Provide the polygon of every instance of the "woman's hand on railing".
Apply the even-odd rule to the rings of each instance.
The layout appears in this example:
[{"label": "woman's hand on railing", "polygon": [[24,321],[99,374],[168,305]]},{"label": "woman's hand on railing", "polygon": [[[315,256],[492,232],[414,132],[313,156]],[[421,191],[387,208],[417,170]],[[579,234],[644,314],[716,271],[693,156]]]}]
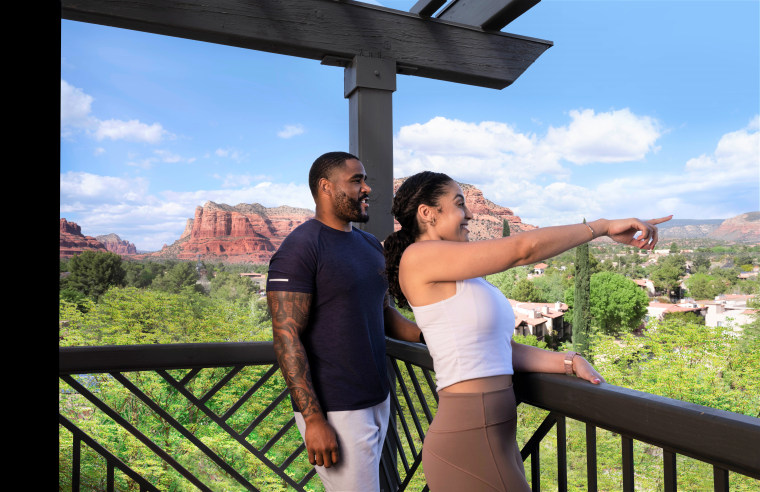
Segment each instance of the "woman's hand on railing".
[{"label": "woman's hand on railing", "polygon": [[586,380],[594,384],[599,384],[606,381],[586,359],[579,355],[573,358],[573,371],[578,378]]}]

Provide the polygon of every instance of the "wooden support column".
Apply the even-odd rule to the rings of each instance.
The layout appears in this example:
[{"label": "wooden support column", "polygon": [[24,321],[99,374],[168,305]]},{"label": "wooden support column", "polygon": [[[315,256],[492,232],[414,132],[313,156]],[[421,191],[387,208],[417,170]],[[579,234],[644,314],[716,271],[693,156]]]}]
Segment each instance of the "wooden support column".
[{"label": "wooden support column", "polygon": [[393,218],[390,212],[393,196],[393,151],[392,94],[396,89],[396,60],[359,55],[353,58],[351,64],[344,69],[344,95],[349,101],[349,151],[360,159],[364,166],[368,176],[368,183],[372,190],[369,199],[369,222],[358,225],[364,230],[374,235],[378,240],[383,241],[393,230]]}]

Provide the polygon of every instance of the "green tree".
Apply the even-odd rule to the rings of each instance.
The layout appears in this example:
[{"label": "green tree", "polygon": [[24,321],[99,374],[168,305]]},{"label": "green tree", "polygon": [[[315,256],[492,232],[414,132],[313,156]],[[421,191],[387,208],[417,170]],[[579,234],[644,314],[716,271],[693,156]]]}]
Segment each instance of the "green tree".
[{"label": "green tree", "polygon": [[576,247],[575,276],[574,290],[572,292],[572,296],[566,295],[566,302],[573,304],[572,319],[572,335],[573,349],[591,359],[590,346],[591,319],[590,304],[590,280],[591,276],[590,265],[590,257],[588,243],[586,243]]},{"label": "green tree", "polygon": [[561,272],[554,269],[550,269],[542,275],[532,278],[533,285],[538,292],[541,302],[563,302],[565,289],[569,286],[569,282]]},{"label": "green tree", "polygon": [[242,277],[238,274],[227,272],[219,272],[212,279],[210,283],[211,287],[210,296],[213,298],[218,298],[246,304],[250,301],[256,288],[254,284],[250,279]]},{"label": "green tree", "polygon": [[521,279],[515,283],[511,297],[517,301],[526,302],[542,302],[543,300],[539,291],[533,284],[531,281],[526,278],[525,279]]},{"label": "green tree", "polygon": [[97,301],[111,286],[124,286],[125,271],[122,265],[122,260],[119,255],[109,252],[99,252],[87,250],[69,259],[69,268],[70,274],[59,284],[62,290],[73,289]]},{"label": "green tree", "polygon": [[679,292],[681,278],[686,274],[686,260],[681,254],[676,255],[669,255],[661,260],[651,270],[649,276],[650,280],[654,283],[656,289],[667,292],[669,294]]},{"label": "green tree", "polygon": [[591,276],[590,285],[590,313],[594,324],[602,333],[611,334],[635,330],[640,324],[646,312],[649,300],[645,292],[637,286],[635,282],[619,274],[612,272],[601,272]]},{"label": "green tree", "polygon": [[197,292],[201,289],[197,284],[199,276],[193,263],[187,262],[179,262],[155,278],[151,284],[151,288],[169,293],[192,292]]},{"label": "green tree", "polygon": [[502,237],[505,237],[510,236],[510,229],[508,221],[505,219],[504,218],[503,223]]},{"label": "green tree", "polygon": [[714,276],[704,273],[695,273],[688,278],[685,282],[690,296],[695,299],[712,299],[716,296],[724,293],[727,287],[725,282]]}]

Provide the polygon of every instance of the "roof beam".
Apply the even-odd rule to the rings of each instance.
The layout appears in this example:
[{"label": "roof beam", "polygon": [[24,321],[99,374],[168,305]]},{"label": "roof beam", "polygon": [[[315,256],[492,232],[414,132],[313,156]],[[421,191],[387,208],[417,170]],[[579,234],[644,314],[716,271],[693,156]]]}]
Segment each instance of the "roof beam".
[{"label": "roof beam", "polygon": [[438,19],[481,27],[485,30],[491,30],[498,31],[517,18],[538,3],[541,0],[453,0],[437,17]]},{"label": "roof beam", "polygon": [[447,0],[418,0],[415,4],[409,11],[418,15],[423,16],[429,17],[433,15]]},{"label": "roof beam", "polygon": [[355,56],[367,56],[396,60],[398,73],[498,89],[502,89],[516,80],[552,43],[548,41],[498,32],[485,32],[478,28],[427,18],[414,14],[352,1],[314,0],[187,0],[180,2],[169,0],[61,0],[61,17],[67,19],[307,58],[348,66]]}]

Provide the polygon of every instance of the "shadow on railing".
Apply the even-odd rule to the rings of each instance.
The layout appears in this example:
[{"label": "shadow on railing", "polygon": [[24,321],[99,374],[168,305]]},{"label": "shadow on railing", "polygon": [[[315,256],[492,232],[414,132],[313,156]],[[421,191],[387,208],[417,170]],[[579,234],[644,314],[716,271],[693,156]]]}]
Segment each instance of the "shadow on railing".
[{"label": "shadow on railing", "polygon": [[[249,343],[189,344],[94,347],[63,347],[59,349],[60,402],[59,407],[59,490],[322,490],[294,424],[287,391],[276,362],[271,342]],[[609,385],[595,386],[563,375],[519,374],[514,379],[519,402],[550,411],[522,448],[523,459],[530,462],[529,477],[533,490],[540,490],[541,473],[540,444],[552,429],[556,434],[556,489],[567,490],[566,417],[585,423],[587,482],[582,489],[597,490],[597,429],[606,429],[619,435],[622,458],[622,490],[634,490],[635,479],[634,440],[662,448],[662,486],[666,491],[677,490],[676,456],[681,454],[712,465],[714,490],[728,490],[729,471],[760,480],[760,423],[758,419]],[[388,340],[389,377],[395,380],[396,392],[392,394],[392,418],[379,473],[385,490],[428,490],[421,469],[421,443],[437,407],[432,361],[424,345]]]}]

